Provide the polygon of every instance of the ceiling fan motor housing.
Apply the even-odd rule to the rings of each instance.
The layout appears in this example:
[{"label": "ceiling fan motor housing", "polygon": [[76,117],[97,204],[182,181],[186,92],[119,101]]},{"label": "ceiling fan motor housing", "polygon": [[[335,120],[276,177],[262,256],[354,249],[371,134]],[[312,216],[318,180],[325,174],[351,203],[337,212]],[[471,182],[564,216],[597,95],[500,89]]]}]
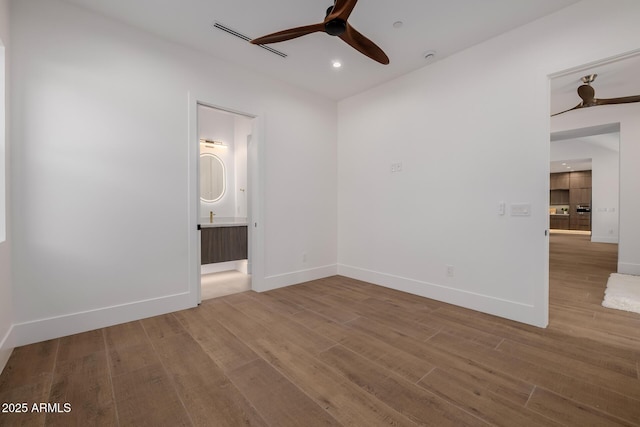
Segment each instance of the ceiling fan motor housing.
[{"label": "ceiling fan motor housing", "polygon": [[346,30],[346,21],[341,19],[337,18],[324,23],[326,33],[333,36],[339,36],[343,34]]},{"label": "ceiling fan motor housing", "polygon": [[583,106],[591,106],[596,105],[594,97],[595,97],[595,91],[593,87],[588,84],[583,84],[578,89],[578,94],[583,101]]}]

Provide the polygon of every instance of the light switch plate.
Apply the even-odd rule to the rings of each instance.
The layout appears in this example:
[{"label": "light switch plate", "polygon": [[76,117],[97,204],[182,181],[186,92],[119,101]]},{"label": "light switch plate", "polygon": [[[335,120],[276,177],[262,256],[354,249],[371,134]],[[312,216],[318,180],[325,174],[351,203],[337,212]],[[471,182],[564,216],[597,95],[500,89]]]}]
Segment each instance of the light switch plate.
[{"label": "light switch plate", "polygon": [[501,215],[505,215],[506,205],[507,204],[503,201],[499,201],[501,202],[498,202],[498,214]]},{"label": "light switch plate", "polygon": [[529,203],[515,203],[510,205],[510,212],[511,216],[530,216],[531,214],[531,204]]}]

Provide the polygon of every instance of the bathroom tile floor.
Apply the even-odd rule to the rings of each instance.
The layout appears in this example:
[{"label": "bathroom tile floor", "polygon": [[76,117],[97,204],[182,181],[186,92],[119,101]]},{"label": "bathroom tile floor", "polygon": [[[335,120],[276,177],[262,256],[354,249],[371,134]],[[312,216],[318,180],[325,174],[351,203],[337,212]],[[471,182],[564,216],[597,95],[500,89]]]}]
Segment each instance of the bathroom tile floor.
[{"label": "bathroom tile floor", "polygon": [[251,289],[251,276],[235,270],[209,274],[205,274],[201,276],[201,299],[206,300],[236,293],[247,291]]}]

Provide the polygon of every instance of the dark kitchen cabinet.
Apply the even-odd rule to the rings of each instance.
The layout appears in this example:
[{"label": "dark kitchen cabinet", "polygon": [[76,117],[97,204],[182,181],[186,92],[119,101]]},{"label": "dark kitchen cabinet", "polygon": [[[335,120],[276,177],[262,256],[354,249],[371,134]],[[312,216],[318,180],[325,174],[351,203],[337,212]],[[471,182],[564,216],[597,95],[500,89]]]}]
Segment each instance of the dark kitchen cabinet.
[{"label": "dark kitchen cabinet", "polygon": [[550,176],[550,190],[564,190],[570,188],[570,177],[568,172],[566,173],[552,173]]},{"label": "dark kitchen cabinet", "polygon": [[570,190],[550,190],[550,205],[570,205]]},{"label": "dark kitchen cabinet", "polygon": [[570,221],[570,215],[550,215],[550,229],[569,229]]},{"label": "dark kitchen cabinet", "polygon": [[588,171],[581,171],[561,173],[554,173],[550,175],[550,205],[554,206],[563,205],[569,205],[569,214],[567,219],[563,217],[559,218],[550,217],[550,228],[563,228],[564,224],[568,224],[568,228],[572,230],[585,230],[587,231],[591,229],[591,216],[590,212],[584,212],[579,215],[577,209],[578,205],[591,207],[592,183],[592,171]]},{"label": "dark kitchen cabinet", "polygon": [[592,184],[592,171],[588,170],[589,171],[583,171],[571,172],[569,178],[569,189],[582,189],[591,188]]},{"label": "dark kitchen cabinet", "polygon": [[585,231],[590,231],[591,229],[591,221],[590,214],[579,214],[577,215],[576,216],[576,228],[574,229]]},{"label": "dark kitchen cabinet", "polygon": [[569,202],[571,206],[571,210],[575,211],[577,205],[590,205],[591,201],[591,188],[579,188],[577,189],[571,189],[570,192]]}]

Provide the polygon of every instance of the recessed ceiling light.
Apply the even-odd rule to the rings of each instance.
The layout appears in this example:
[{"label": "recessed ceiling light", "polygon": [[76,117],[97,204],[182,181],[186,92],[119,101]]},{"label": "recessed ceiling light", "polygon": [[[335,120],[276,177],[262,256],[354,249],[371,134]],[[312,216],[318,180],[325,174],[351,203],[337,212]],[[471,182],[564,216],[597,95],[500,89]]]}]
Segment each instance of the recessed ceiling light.
[{"label": "recessed ceiling light", "polygon": [[340,61],[334,60],[332,63],[333,68],[341,68],[342,65]]},{"label": "recessed ceiling light", "polygon": [[397,29],[402,27],[403,26],[403,22],[401,21],[397,21],[393,23],[393,27]]},{"label": "recessed ceiling light", "polygon": [[563,166],[566,166],[568,164],[566,163],[562,163]]},{"label": "recessed ceiling light", "polygon": [[425,60],[430,61],[434,59],[435,59],[436,51],[434,50],[429,50],[425,52],[423,56]]}]

